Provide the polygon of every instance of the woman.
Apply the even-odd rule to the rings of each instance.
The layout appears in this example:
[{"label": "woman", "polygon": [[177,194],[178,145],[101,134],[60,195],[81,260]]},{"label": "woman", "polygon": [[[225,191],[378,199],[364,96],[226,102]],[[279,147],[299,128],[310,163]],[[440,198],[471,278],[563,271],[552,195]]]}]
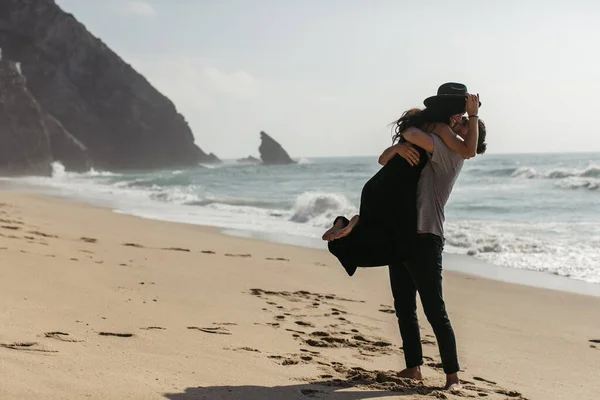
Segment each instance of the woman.
[{"label": "woman", "polygon": [[[337,257],[351,277],[358,267],[368,267],[389,265],[392,261],[403,260],[410,248],[416,232],[416,198],[417,184],[422,170],[428,159],[428,155],[423,149],[409,144],[410,138],[402,136],[411,126],[438,135],[450,149],[468,158],[473,156],[472,152],[456,134],[464,138],[468,133],[468,120],[461,118],[465,110],[465,97],[446,99],[422,110],[416,109],[407,110],[394,124],[394,134],[393,142],[399,141],[386,150],[379,159],[380,164],[385,165],[363,186],[359,215],[353,217],[350,221],[344,217],[337,217],[332,227],[322,237],[327,241],[330,252]],[[480,122],[479,143],[485,141],[485,126]]]}]

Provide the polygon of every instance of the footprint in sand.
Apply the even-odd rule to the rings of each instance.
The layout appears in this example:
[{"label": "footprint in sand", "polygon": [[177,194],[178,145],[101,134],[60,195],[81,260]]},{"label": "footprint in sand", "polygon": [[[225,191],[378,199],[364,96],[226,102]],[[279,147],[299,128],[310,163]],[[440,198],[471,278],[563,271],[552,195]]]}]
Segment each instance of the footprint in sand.
[{"label": "footprint in sand", "polygon": [[492,385],[497,385],[497,383],[493,381],[488,380],[477,376],[473,377],[474,380],[486,383]]},{"label": "footprint in sand", "polygon": [[321,353],[317,351],[313,351],[306,349],[300,349],[301,352],[309,353],[315,355],[320,355]]},{"label": "footprint in sand", "polygon": [[12,230],[20,230],[21,228],[17,226],[11,226],[5,225],[7,226],[2,226],[3,229]]},{"label": "footprint in sand", "polygon": [[214,251],[210,250],[204,250],[200,252],[203,254],[217,254]]},{"label": "footprint in sand", "polygon": [[270,258],[266,258],[266,260],[273,261],[289,261],[287,262],[291,261],[289,259],[280,257],[274,258],[268,257]]},{"label": "footprint in sand", "polygon": [[46,338],[50,338],[65,342],[70,342],[74,343],[78,342],[82,342],[82,340],[78,340],[70,338],[65,337],[70,336],[69,333],[62,332],[58,331],[55,332],[47,332],[44,334]]},{"label": "footprint in sand", "polygon": [[80,240],[85,242],[88,243],[97,243],[98,240],[94,238],[85,237],[81,237]]},{"label": "footprint in sand", "polygon": [[123,246],[127,247],[140,248],[144,248],[144,246],[136,243],[124,243]]},{"label": "footprint in sand", "polygon": [[238,348],[231,349],[234,351],[241,351],[254,352],[261,353],[261,351],[259,350],[248,347],[242,347]]},{"label": "footprint in sand", "polygon": [[306,332],[302,331],[295,330],[287,328],[285,330],[289,332],[290,332],[298,334],[306,334]]},{"label": "footprint in sand", "polygon": [[235,257],[248,258],[253,256],[250,254],[236,254],[226,253],[225,256],[228,257]]},{"label": "footprint in sand", "polygon": [[0,219],[0,223],[10,224],[23,225],[23,222],[14,220],[2,219]]},{"label": "footprint in sand", "polygon": [[310,327],[314,327],[315,326],[311,323],[302,321],[295,321],[295,325],[296,324],[300,326]]},{"label": "footprint in sand", "polygon": [[228,330],[224,328],[220,327],[214,327],[204,328],[192,326],[188,327],[187,328],[187,329],[192,330],[197,330],[202,332],[211,334],[228,335],[232,335],[232,333]]},{"label": "footprint in sand", "polygon": [[38,231],[30,231],[29,233],[34,235],[43,237],[48,238],[58,238],[58,236],[56,235],[48,234]]},{"label": "footprint in sand", "polygon": [[104,332],[99,332],[98,335],[103,336],[117,337],[124,338],[129,338],[134,336],[133,334],[129,333],[122,333]]},{"label": "footprint in sand", "polygon": [[502,389],[497,389],[499,390],[495,390],[496,393],[513,398],[522,398],[522,394],[519,392],[515,391],[511,391]]},{"label": "footprint in sand", "polygon": [[191,250],[186,248],[172,247],[168,248],[163,248],[162,250],[170,251],[185,252],[191,252]]},{"label": "footprint in sand", "polygon": [[308,362],[313,360],[313,357],[305,354],[304,355],[300,354],[292,354],[288,356],[284,356],[276,355],[268,356],[268,358],[274,360],[281,361],[281,365],[286,366],[295,365],[300,364],[304,362]]},{"label": "footprint in sand", "polygon": [[141,328],[139,329],[146,330],[165,330],[167,329],[162,327],[156,326],[148,326],[150,327]]},{"label": "footprint in sand", "polygon": [[45,353],[58,353],[58,351],[40,348],[38,342],[16,342],[12,343],[0,343],[0,347],[2,347],[13,350],[24,351],[38,352]]}]

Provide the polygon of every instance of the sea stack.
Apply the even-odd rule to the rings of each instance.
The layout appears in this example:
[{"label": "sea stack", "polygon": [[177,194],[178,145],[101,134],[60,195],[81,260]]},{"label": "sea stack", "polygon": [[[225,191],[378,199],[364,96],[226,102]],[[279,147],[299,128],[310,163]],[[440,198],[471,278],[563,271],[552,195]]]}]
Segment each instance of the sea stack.
[{"label": "sea stack", "polygon": [[244,164],[259,164],[262,162],[259,159],[251,155],[249,157],[237,159],[237,163]]},{"label": "sea stack", "polygon": [[[8,173],[12,170],[44,173],[50,168],[48,160],[63,159],[68,169],[80,169],[89,161],[97,168],[112,170],[181,167],[220,161],[212,154],[207,154],[195,145],[192,132],[183,116],[179,114],[173,103],[154,88],[147,80],[91,33],[71,15],[65,12],[52,0],[2,0],[0,7],[0,45],[4,59],[19,62],[21,76],[25,78],[19,90],[23,91],[21,103],[27,96],[30,106],[14,107],[8,122],[6,115],[0,122],[0,131],[8,130],[19,137],[9,141],[6,133],[2,133],[1,152],[11,154],[13,168],[3,170]],[[37,156],[16,161],[24,147]],[[47,124],[46,133],[51,136],[41,141],[41,126]],[[18,121],[30,120],[28,131],[21,128]],[[15,86],[4,79],[0,91]],[[53,144],[49,143],[50,138],[58,138]]]},{"label": "sea stack", "polygon": [[281,145],[265,132],[261,131],[260,133],[261,141],[261,145],[259,146],[259,150],[262,163],[266,165],[271,165],[294,164],[296,163],[289,155],[286,151]]}]

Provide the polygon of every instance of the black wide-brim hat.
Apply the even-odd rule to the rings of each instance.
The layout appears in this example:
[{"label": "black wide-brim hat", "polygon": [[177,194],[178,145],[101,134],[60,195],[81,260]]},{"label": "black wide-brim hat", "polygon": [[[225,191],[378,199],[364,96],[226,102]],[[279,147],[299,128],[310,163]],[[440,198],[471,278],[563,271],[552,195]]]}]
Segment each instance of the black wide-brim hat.
[{"label": "black wide-brim hat", "polygon": [[[424,105],[428,108],[437,108],[441,107],[446,108],[458,109],[464,112],[466,104],[466,96],[468,92],[466,85],[459,83],[449,82],[443,84],[438,88],[437,95],[429,97],[424,100]],[[481,102],[479,104],[481,107]]]}]

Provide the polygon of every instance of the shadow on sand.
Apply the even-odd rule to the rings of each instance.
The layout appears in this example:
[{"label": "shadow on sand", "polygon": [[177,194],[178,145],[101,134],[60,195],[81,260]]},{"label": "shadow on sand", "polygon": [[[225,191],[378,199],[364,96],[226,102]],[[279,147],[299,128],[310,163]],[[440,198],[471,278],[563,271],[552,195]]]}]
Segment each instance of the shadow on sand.
[{"label": "shadow on sand", "polygon": [[379,390],[368,390],[363,386],[359,387],[355,386],[353,391],[347,391],[354,386],[349,383],[342,386],[338,384],[334,386],[328,385],[325,381],[325,385],[317,384],[303,384],[284,386],[267,387],[259,386],[228,386],[194,387],[187,388],[183,393],[172,393],[164,394],[165,398],[172,400],[296,400],[303,400],[313,398],[332,400],[358,400],[376,398],[400,398],[404,396],[425,395],[432,395],[435,399],[435,394],[440,388],[420,386],[397,388],[393,391]]}]

